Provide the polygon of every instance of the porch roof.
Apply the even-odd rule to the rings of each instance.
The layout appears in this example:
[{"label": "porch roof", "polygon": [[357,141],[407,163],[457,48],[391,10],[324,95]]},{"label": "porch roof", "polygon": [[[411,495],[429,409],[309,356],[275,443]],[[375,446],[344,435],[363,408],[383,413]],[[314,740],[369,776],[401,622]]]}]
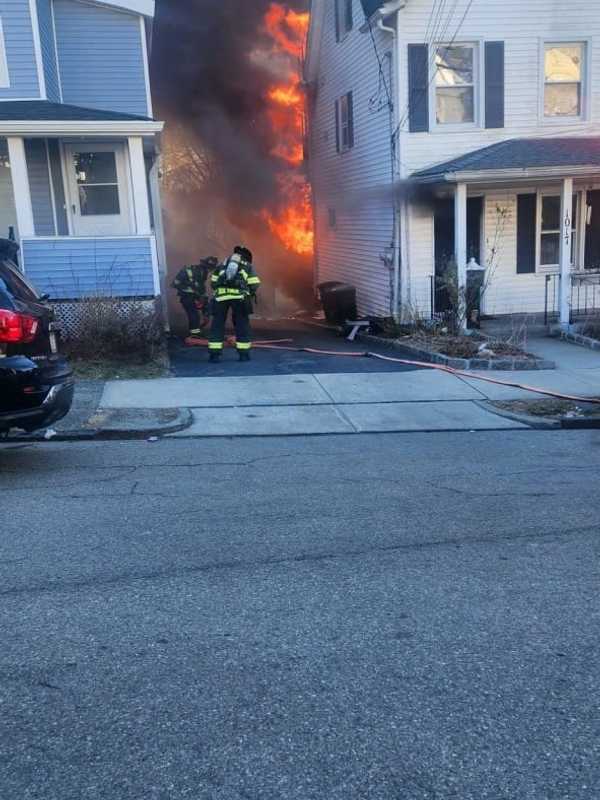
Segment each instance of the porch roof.
[{"label": "porch roof", "polygon": [[413,173],[411,180],[418,183],[444,183],[494,181],[572,177],[600,173],[600,137],[578,137],[556,138],[510,139],[469,153],[438,165]]},{"label": "porch roof", "polygon": [[162,131],[163,124],[150,118],[110,111],[93,109],[41,100],[0,102],[0,135],[22,135],[29,136],[55,134],[98,134],[133,133],[150,134]]}]

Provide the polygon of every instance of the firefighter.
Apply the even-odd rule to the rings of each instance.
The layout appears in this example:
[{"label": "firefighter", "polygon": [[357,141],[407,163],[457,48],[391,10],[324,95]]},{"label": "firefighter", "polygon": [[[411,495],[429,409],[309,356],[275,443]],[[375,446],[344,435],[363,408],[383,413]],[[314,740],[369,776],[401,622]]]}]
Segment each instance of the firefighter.
[{"label": "firefighter", "polygon": [[[207,292],[206,285],[209,274],[218,266],[218,259],[212,256],[202,260],[199,264],[188,266],[181,269],[172,283],[172,287],[177,291],[180,302],[188,318],[189,330],[190,337],[201,337],[203,327],[207,326],[209,321]],[[201,323],[201,311],[204,318]]]},{"label": "firefighter", "polygon": [[219,362],[223,350],[226,324],[229,312],[231,309],[236,337],[236,346],[240,361],[250,361],[251,339],[250,316],[256,292],[261,283],[253,268],[253,256],[250,250],[240,245],[235,248],[233,253],[213,274],[211,281],[213,292],[213,318],[209,344],[210,362]]}]

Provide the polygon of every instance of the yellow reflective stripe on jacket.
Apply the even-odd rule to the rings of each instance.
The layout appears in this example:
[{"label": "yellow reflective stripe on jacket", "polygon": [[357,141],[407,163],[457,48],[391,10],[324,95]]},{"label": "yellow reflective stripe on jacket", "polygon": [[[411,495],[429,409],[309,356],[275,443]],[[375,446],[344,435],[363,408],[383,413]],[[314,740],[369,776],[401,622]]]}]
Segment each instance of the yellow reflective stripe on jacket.
[{"label": "yellow reflective stripe on jacket", "polygon": [[259,277],[257,276],[250,276],[247,280],[247,282],[249,286],[254,285],[260,285],[261,282]]}]

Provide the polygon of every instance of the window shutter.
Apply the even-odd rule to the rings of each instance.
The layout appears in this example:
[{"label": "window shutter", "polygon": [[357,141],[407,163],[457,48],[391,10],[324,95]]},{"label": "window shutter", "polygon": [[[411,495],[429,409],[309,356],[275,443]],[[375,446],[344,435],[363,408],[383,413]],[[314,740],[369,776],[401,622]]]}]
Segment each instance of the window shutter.
[{"label": "window shutter", "polygon": [[408,44],[408,51],[409,108],[409,132],[424,132],[429,130],[429,48],[427,44]]},{"label": "window shutter", "polygon": [[353,28],[353,4],[352,0],[346,0],[345,2],[346,10],[345,8],[346,14],[346,30],[350,32]]},{"label": "window shutter", "polygon": [[503,128],[505,124],[505,47],[504,42],[485,42],[485,128]]},{"label": "window shutter", "polygon": [[537,194],[532,194],[518,195],[517,202],[517,274],[536,273],[536,226]]},{"label": "window shutter", "polygon": [[347,95],[348,121],[348,147],[351,148],[354,146],[354,129],[353,106],[353,93],[349,92]]},{"label": "window shutter", "polygon": [[340,25],[340,21],[339,6],[340,0],[334,0],[333,5],[334,16],[335,24],[335,29],[336,41],[339,42],[341,37]]},{"label": "window shutter", "polygon": [[341,148],[340,137],[340,104],[339,100],[335,100],[335,132],[336,146],[336,150],[339,154]]}]

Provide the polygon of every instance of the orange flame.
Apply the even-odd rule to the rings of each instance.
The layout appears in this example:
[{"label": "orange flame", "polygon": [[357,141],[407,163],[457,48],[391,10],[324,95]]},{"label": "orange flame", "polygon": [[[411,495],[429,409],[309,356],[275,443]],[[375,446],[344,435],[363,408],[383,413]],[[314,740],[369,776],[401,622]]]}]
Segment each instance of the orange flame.
[{"label": "orange flame", "polygon": [[273,40],[284,52],[297,57],[302,57],[304,50],[304,43],[310,20],[310,13],[299,13],[285,7],[278,3],[271,3],[264,20],[265,28]]},{"label": "orange flame", "polygon": [[289,204],[276,216],[267,211],[263,211],[263,217],[266,221],[270,229],[279,239],[286,248],[300,255],[309,256],[314,253],[314,236],[312,210],[309,187],[305,184],[298,186],[290,182],[283,190]]},{"label": "orange flame", "polygon": [[287,82],[274,85],[267,91],[268,117],[271,128],[276,135],[277,143],[272,150],[272,155],[286,164],[288,168],[280,173],[280,194],[284,202],[284,209],[276,216],[265,210],[262,214],[270,229],[287,249],[300,255],[310,256],[314,250],[314,233],[310,189],[303,176],[297,171],[304,161],[305,108],[306,100],[297,69],[292,68],[292,60],[302,56],[310,18],[308,13],[298,13],[275,1],[270,6],[264,20],[265,27],[278,50],[282,51],[290,57],[290,72]]}]

